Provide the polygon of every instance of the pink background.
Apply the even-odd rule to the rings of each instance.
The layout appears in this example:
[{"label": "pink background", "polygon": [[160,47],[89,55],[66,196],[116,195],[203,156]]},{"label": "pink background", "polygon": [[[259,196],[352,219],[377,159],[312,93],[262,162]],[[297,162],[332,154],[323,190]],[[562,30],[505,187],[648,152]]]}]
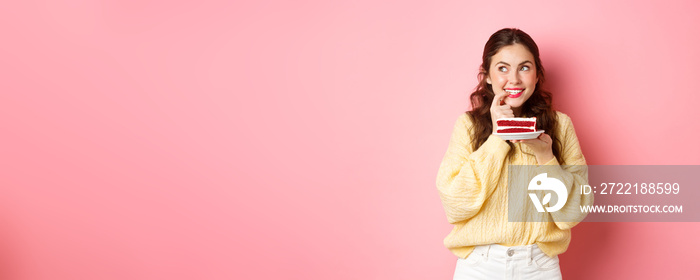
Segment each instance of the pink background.
[{"label": "pink background", "polygon": [[[700,77],[699,4],[689,1],[485,1],[256,1],[237,5],[227,1],[18,1],[5,3],[0,13],[0,68],[2,144],[0,150],[0,279],[451,279],[457,258],[441,245],[449,230],[434,182],[455,120],[467,107],[467,94],[474,88],[482,49],[489,35],[502,27],[520,27],[538,41],[557,108],[571,116],[590,164],[700,164],[697,126],[683,124],[680,117],[695,114],[700,100],[696,91]],[[700,242],[699,223],[585,223],[574,228],[572,245],[560,258],[565,279],[698,279],[700,272],[696,257]]]}]

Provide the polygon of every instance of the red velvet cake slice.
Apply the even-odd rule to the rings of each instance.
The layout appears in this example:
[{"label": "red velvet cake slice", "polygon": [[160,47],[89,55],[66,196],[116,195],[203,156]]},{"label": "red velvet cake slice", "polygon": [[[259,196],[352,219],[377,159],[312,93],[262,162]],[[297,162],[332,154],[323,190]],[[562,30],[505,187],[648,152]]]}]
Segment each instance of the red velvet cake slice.
[{"label": "red velvet cake slice", "polygon": [[497,120],[497,133],[517,133],[536,132],[536,116],[531,118],[503,118]]}]

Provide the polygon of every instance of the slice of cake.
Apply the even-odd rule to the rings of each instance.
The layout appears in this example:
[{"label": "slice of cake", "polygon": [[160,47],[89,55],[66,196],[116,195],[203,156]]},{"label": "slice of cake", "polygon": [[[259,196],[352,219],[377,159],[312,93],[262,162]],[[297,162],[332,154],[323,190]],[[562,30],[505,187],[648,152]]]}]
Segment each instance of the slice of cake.
[{"label": "slice of cake", "polygon": [[536,132],[536,116],[531,118],[502,118],[497,120],[497,133],[515,133],[532,132]]}]

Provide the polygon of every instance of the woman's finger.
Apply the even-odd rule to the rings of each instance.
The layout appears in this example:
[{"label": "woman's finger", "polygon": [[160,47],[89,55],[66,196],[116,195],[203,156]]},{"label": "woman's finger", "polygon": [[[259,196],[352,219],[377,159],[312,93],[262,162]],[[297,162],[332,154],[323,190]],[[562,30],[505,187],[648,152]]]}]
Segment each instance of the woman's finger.
[{"label": "woman's finger", "polygon": [[504,109],[503,111],[502,109],[502,113],[505,115],[509,115],[507,116],[513,115],[513,110],[511,109]]},{"label": "woman's finger", "polygon": [[547,134],[546,133],[542,133],[538,138],[539,138],[544,141],[548,143],[551,143],[552,141],[551,137]]},{"label": "woman's finger", "polygon": [[501,106],[501,101],[509,94],[505,92],[502,93],[498,93],[500,94],[494,96],[493,103],[492,101],[491,107],[494,107]]}]

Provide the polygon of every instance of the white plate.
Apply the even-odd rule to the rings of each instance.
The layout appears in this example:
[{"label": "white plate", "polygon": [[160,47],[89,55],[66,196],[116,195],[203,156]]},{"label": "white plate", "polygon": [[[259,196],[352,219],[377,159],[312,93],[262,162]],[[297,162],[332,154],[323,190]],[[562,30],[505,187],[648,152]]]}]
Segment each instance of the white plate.
[{"label": "white plate", "polygon": [[544,132],[544,130],[539,130],[535,132],[512,133],[494,133],[494,135],[496,135],[500,137],[504,140],[519,140],[534,139]]}]

